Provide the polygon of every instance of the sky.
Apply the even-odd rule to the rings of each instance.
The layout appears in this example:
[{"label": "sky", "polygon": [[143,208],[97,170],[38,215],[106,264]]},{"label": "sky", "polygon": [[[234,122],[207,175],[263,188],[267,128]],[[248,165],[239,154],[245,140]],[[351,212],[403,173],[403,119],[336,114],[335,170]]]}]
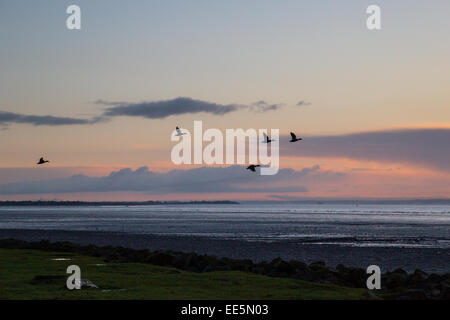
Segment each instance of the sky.
[{"label": "sky", "polygon": [[[0,200],[44,199],[77,200],[209,200],[216,199],[267,200],[309,198],[450,198],[450,63],[450,2],[446,0],[426,1],[422,0],[276,1],[263,0],[229,1],[206,0],[92,1],[44,1],[0,0]],[[280,129],[280,172],[273,177],[256,175],[238,165],[176,165],[169,159],[174,143],[169,139],[176,125],[191,131],[195,120],[202,120],[204,128],[231,129]],[[381,8],[382,30],[371,31],[366,28],[366,8],[373,3]],[[81,8],[81,30],[68,30],[66,8],[74,3]],[[304,139],[294,145],[287,143],[291,130]],[[35,164],[42,155],[51,162],[41,166]]]}]

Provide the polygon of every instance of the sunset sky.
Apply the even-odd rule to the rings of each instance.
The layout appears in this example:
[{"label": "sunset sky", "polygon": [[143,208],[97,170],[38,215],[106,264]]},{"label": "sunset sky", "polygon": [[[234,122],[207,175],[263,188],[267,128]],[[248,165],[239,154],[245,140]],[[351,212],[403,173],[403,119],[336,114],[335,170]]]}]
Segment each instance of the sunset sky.
[{"label": "sunset sky", "polygon": [[[285,0],[105,1],[8,1],[0,0],[0,199],[141,200],[263,199],[282,200],[319,197],[334,198],[450,198],[450,1],[383,0],[315,1]],[[259,176],[239,166],[174,166],[169,154],[175,143],[169,138],[176,125],[192,131],[194,120],[202,120],[204,128],[280,129],[280,173],[274,176]],[[372,4],[380,5],[382,12],[382,31],[369,31],[366,27],[366,8]],[[68,30],[66,7],[75,3],[81,7],[81,30]],[[287,143],[290,130],[305,139],[295,144]],[[39,167],[35,164],[42,155],[52,162]]]}]

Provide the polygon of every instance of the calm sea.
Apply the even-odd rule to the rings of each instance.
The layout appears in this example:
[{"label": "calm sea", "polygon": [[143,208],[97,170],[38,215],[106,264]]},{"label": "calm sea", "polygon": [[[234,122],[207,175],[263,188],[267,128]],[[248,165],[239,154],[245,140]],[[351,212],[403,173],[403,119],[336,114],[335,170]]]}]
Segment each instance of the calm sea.
[{"label": "calm sea", "polygon": [[375,204],[365,205],[321,204],[231,204],[229,205],[162,205],[140,206],[44,207],[0,207],[0,229],[26,229],[88,231],[110,231],[137,234],[181,236],[199,236],[220,239],[234,239],[252,242],[270,242],[289,241],[313,244],[337,244],[341,246],[384,247],[450,248],[450,205],[397,205]]}]

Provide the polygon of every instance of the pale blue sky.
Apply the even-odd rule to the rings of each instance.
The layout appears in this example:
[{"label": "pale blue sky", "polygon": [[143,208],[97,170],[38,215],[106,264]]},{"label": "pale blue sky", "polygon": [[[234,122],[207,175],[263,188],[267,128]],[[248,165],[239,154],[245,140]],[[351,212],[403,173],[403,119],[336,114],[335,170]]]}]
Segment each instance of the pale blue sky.
[{"label": "pale blue sky", "polygon": [[[284,136],[292,130],[303,136],[337,135],[395,128],[450,128],[450,96],[447,89],[450,79],[450,2],[446,0],[344,0],[279,0],[196,0],[172,1],[168,0],[126,1],[98,0],[44,1],[0,0],[0,110],[25,115],[47,115],[63,117],[90,118],[102,114],[105,105],[95,104],[97,100],[129,103],[158,101],[184,97],[219,104],[250,104],[262,100],[269,104],[284,104],[279,110],[257,113],[245,109],[226,114],[188,113],[163,119],[148,119],[124,116],[91,125],[59,126],[34,126],[19,121],[0,131],[0,168],[29,167],[43,153],[53,160],[52,165],[73,168],[71,172],[106,174],[113,169],[149,165],[157,170],[171,168],[169,136],[176,124],[190,130],[194,120],[203,120],[205,128],[278,128]],[[370,167],[374,163],[349,163],[328,154],[326,159],[295,159],[285,165],[297,168],[319,164],[323,167],[346,170],[350,167]],[[366,27],[366,7],[373,3],[382,8],[382,31],[369,31]],[[71,4],[80,5],[82,13],[82,29],[71,31],[66,28],[66,7]],[[438,188],[442,183],[435,183],[433,175],[427,182],[417,182],[417,194],[434,185]],[[404,168],[398,175],[388,171],[389,179],[397,180],[402,173],[415,180],[416,172]],[[362,177],[360,181],[374,181],[374,189],[385,190],[377,175],[369,179]],[[301,100],[312,104],[300,108],[295,106]]]},{"label": "pale blue sky", "polygon": [[[358,104],[365,100],[357,97],[373,91],[376,85],[361,85],[361,79],[371,77],[385,87],[391,86],[392,77],[386,77],[387,70],[408,72],[412,66],[430,73],[428,63],[445,62],[450,52],[448,37],[450,33],[450,3],[446,1],[368,1],[249,1],[98,1],[1,1],[0,11],[1,67],[1,109],[38,113],[76,114],[95,113],[97,108],[88,103],[97,99],[136,101],[187,96],[224,103],[248,103],[261,99],[294,103],[299,99],[309,99],[320,103],[321,94],[325,93],[330,97],[348,89],[345,82],[359,93],[354,98]],[[383,31],[370,33],[365,27],[366,6],[375,2],[382,7]],[[70,4],[79,4],[82,10],[82,31],[70,31],[65,28],[65,8]],[[333,98],[323,104],[328,106]],[[409,65],[401,67],[405,60]]]}]

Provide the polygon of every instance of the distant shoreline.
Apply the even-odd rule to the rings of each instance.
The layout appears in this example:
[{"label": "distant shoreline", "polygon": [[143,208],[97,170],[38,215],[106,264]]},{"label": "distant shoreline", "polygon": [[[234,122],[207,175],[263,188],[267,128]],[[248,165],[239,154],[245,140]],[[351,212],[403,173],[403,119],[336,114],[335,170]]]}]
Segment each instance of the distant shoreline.
[{"label": "distant shoreline", "polygon": [[221,201],[143,201],[139,202],[121,201],[101,201],[97,202],[75,201],[33,201],[0,201],[0,206],[123,206],[146,205],[206,205],[210,204],[219,205],[240,204],[238,202],[225,200]]},{"label": "distant shoreline", "polygon": [[297,204],[302,205],[450,205],[450,198],[406,199],[390,199],[378,198],[374,199],[366,198],[345,199],[323,198],[307,198],[291,200],[289,199],[269,200],[247,200],[243,201],[227,200],[204,200],[182,201],[160,201],[156,200],[144,201],[90,201],[40,200],[8,200],[0,201],[0,207],[9,206],[129,206],[152,205],[226,205],[249,204],[289,204],[293,205]]}]

